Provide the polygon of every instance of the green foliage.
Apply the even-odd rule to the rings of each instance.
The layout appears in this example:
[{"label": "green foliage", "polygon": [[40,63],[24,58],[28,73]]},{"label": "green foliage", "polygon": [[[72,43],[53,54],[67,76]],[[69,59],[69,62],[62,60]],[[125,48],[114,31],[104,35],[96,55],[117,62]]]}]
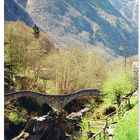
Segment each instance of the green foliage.
[{"label": "green foliage", "polygon": [[96,123],[99,121],[96,122],[96,120],[92,118],[92,114],[91,113],[87,113],[86,116],[82,117],[81,119],[81,123],[79,124],[81,128],[80,131],[79,135],[75,136],[75,140],[88,140],[89,138],[88,139],[88,134],[89,132],[93,133],[93,136],[96,132],[97,133],[102,129],[104,124],[100,124]]},{"label": "green foliage", "polygon": [[19,115],[15,112],[11,112],[8,114],[8,118],[13,122],[16,124],[18,124],[23,121],[19,120]]},{"label": "green foliage", "polygon": [[[87,132],[89,131],[89,126],[88,121],[89,123],[89,118],[87,117],[83,117],[80,124],[81,130],[80,129],[81,133],[80,135],[76,137],[76,140],[82,140],[80,139],[84,140],[88,140]],[[90,118],[90,120],[91,120],[91,119]]]},{"label": "green foliage", "polygon": [[8,109],[5,108],[5,114],[8,119],[12,122],[17,125],[19,124],[27,121],[27,116],[28,118],[27,111],[23,108],[20,109],[20,110],[17,108],[14,109],[14,110],[10,108]]},{"label": "green foliage", "polygon": [[85,105],[85,107],[89,108],[90,109],[92,110],[90,111],[94,111],[95,107],[96,104],[94,100],[91,101],[91,102]]},{"label": "green foliage", "polygon": [[114,78],[110,78],[104,83],[103,88],[103,92],[109,96],[109,97],[114,98],[115,96],[115,99],[119,101],[122,95],[128,93],[130,93],[134,88],[132,77],[133,75],[129,72],[127,72],[122,75]]},{"label": "green foliage", "polygon": [[134,108],[133,110],[129,111],[128,115],[124,118],[119,121],[115,129],[115,134],[113,139],[116,140],[138,140],[138,103]]}]

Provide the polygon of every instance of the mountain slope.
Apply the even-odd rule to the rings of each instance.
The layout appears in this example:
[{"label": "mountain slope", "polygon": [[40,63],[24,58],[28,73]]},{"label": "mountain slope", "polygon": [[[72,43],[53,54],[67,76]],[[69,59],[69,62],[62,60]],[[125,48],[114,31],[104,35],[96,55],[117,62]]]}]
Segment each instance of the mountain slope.
[{"label": "mountain slope", "polygon": [[[137,54],[138,50],[138,35],[137,26],[132,20],[128,20],[128,17],[123,14],[122,10],[119,11],[119,9],[114,1],[114,0],[84,0],[38,0],[17,0],[18,5],[23,9],[24,7],[24,12],[28,13],[32,18],[34,23],[38,25],[42,29],[51,37],[53,42],[55,46],[63,47],[74,46],[100,46],[110,48],[114,50],[119,54],[123,55],[125,53],[119,48],[126,43],[131,54]],[[120,0],[117,0],[119,5],[123,4]],[[123,3],[126,1],[127,0],[123,0]],[[127,9],[129,6],[126,5]],[[10,0],[5,0],[8,1]]]},{"label": "mountain slope", "polygon": [[32,17],[35,23],[37,23],[40,27],[46,31],[51,32],[55,38],[67,46],[72,45],[88,46],[95,45],[103,46],[108,47],[114,49],[117,53],[121,53],[119,49],[122,44],[127,43],[129,47],[133,53],[137,53],[137,33],[136,26],[131,24],[108,0],[104,1],[94,0],[88,0],[84,1],[78,0],[41,0],[40,1],[34,0],[29,0],[27,7],[29,13]]},{"label": "mountain slope", "polygon": [[[4,3],[4,14],[5,12],[4,17],[4,19],[7,21],[15,21],[19,20],[25,22],[26,24],[31,26],[32,24],[33,26],[33,21],[31,17],[24,9],[25,4],[27,1],[24,2],[24,6],[22,5],[23,3],[17,3],[17,1],[13,0],[5,0]],[[18,0],[18,2],[23,2],[23,0],[21,1],[22,0]]]},{"label": "mountain slope", "polygon": [[138,2],[135,0],[109,0],[112,5],[116,7],[115,8],[121,12],[123,16],[127,18],[128,20],[132,21],[136,24],[138,24]]}]

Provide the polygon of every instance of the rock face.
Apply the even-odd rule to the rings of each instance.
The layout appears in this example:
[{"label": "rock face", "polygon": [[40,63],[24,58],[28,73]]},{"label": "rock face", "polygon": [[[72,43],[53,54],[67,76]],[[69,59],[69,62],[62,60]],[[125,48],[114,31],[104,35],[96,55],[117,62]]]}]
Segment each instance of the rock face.
[{"label": "rock face", "polygon": [[16,0],[18,3],[19,4],[24,8],[25,8],[28,1],[29,0]]},{"label": "rock face", "polygon": [[131,54],[136,54],[138,51],[138,38],[137,23],[135,20],[137,16],[137,10],[138,4],[133,0],[104,0],[106,1],[100,0],[88,0],[84,1],[78,0],[38,0],[9,0],[5,0],[5,20],[17,20],[18,15],[20,20],[30,25],[34,23],[36,24],[49,34],[52,39],[54,45],[62,48],[63,47],[76,45],[79,46],[100,46],[110,48],[114,50],[119,54],[123,54],[125,52],[120,51],[119,47],[126,43],[128,46],[130,52],[131,50]]},{"label": "rock face", "polygon": [[73,124],[69,121],[66,119],[66,115],[65,113],[61,113],[57,114],[56,112],[50,112],[49,114],[41,117],[37,117],[32,119],[28,121],[23,131],[16,137],[12,140],[20,140],[22,138],[24,140],[66,140],[66,138],[65,133],[72,134],[74,130]]},{"label": "rock face", "polygon": [[5,140],[11,140],[14,136],[18,135],[19,131],[20,131],[24,128],[24,124],[22,123],[21,123],[17,125],[16,125],[10,121],[6,116],[4,119],[4,126]]},{"label": "rock face", "polygon": [[26,12],[24,8],[25,8],[26,4],[27,1],[25,0],[17,0],[19,1],[13,0],[4,0],[4,19],[7,21],[15,21],[19,20],[25,23],[30,26],[32,26],[34,23],[31,16]]},{"label": "rock face", "polygon": [[109,0],[112,5],[116,7],[117,10],[121,12],[124,17],[128,19],[127,20],[131,21],[137,24],[138,24],[138,1],[136,0]]},{"label": "rock face", "polygon": [[[133,16],[133,8],[132,10],[130,4],[120,8],[123,10],[118,9],[116,3],[112,0],[107,0],[103,1],[95,0],[88,0],[84,1],[78,0],[49,0],[29,0],[26,8],[31,17],[33,18],[34,22],[44,30],[51,33],[49,34],[53,36],[55,44],[57,40],[65,46],[75,45],[84,46],[91,46],[95,45],[108,47],[116,51],[117,53],[122,54],[119,49],[122,44],[126,43],[133,54],[137,53],[137,27],[136,23],[129,19]],[[118,6],[119,5],[126,3],[126,0],[118,1],[117,2]],[[126,11],[131,11],[127,14]]]}]

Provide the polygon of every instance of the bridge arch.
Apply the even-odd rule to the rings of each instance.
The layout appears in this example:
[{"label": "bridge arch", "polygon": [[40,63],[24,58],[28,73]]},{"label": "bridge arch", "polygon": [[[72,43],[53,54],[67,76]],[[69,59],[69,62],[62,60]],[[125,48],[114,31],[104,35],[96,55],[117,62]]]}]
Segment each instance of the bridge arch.
[{"label": "bridge arch", "polygon": [[87,96],[97,97],[101,95],[101,92],[99,90],[95,89],[90,89],[88,90],[84,90],[76,92],[72,94],[67,98],[65,100],[63,106],[63,108],[67,105],[72,101],[76,99],[78,99],[82,97],[89,97]]},{"label": "bridge arch", "polygon": [[29,97],[31,99],[39,100],[43,101],[43,103],[47,104],[49,107],[53,109],[51,104],[48,100],[46,103],[46,96],[51,96],[49,94],[45,94],[47,95],[38,92],[28,91],[18,91],[16,92],[8,93],[4,95],[4,102],[5,104],[9,104],[12,100],[18,99],[24,97]]},{"label": "bridge arch", "polygon": [[[26,109],[31,116],[38,115],[46,115],[49,111],[53,110],[51,106],[46,102],[41,100],[41,101],[37,99],[29,97],[19,97],[21,98],[17,98],[17,103],[22,107]],[[11,102],[12,104],[13,99]]]},{"label": "bridge arch", "polygon": [[99,94],[101,94],[99,90],[95,89],[87,89],[89,90],[84,90],[80,91],[70,94],[56,95],[52,95],[45,93],[44,94],[36,92],[30,91],[23,91],[15,92],[8,94],[5,95],[4,99],[5,103],[10,102],[12,100],[22,97],[30,97],[32,98],[41,100],[46,102],[52,109],[56,111],[61,110],[71,101],[78,98],[86,96],[94,96],[96,97],[101,95]]}]

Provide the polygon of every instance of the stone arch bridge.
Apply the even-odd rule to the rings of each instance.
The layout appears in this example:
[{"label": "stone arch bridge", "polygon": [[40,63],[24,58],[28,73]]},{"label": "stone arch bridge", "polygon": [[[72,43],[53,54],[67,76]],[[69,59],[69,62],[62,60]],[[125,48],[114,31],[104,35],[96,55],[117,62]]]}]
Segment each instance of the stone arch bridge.
[{"label": "stone arch bridge", "polygon": [[80,91],[70,94],[54,95],[52,95],[44,93],[45,94],[31,91],[23,91],[15,92],[7,94],[4,96],[4,100],[5,104],[10,102],[11,101],[15,99],[17,99],[21,97],[28,97],[41,100],[46,102],[54,111],[60,111],[71,101],[78,98],[86,96],[90,96],[97,97],[101,95],[101,92],[99,90],[95,89],[92,89],[88,90],[84,90]]}]

